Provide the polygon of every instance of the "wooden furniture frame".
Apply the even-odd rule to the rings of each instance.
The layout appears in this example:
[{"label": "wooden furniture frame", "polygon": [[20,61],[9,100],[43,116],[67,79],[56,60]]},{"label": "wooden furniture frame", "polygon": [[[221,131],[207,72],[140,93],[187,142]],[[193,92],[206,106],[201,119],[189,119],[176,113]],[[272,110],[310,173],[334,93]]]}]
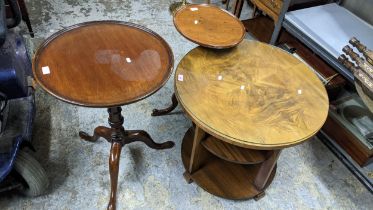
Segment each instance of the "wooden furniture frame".
[{"label": "wooden furniture frame", "polygon": [[95,128],[92,136],[83,131],[79,132],[79,136],[86,141],[95,142],[101,137],[107,140],[111,145],[109,160],[109,168],[111,184],[110,200],[107,209],[116,209],[116,196],[121,148],[127,144],[139,141],[154,149],[166,149],[174,147],[174,142],[156,143],[145,130],[125,130],[123,126],[124,121],[121,111],[121,106],[136,102],[153,94],[166,83],[172,71],[173,65],[173,55],[170,47],[158,34],[144,27],[135,24],[118,21],[93,21],[70,26],[54,34],[43,42],[34,56],[33,67],[35,78],[44,90],[61,100],[75,105],[100,108],[107,108],[109,116],[108,120],[110,127],[99,126]]},{"label": "wooden furniture frame", "polygon": [[[225,198],[238,200],[252,198],[258,199],[263,197],[265,189],[269,186],[275,175],[277,160],[282,149],[299,144],[313,137],[325,121],[328,112],[328,101],[325,88],[313,72],[304,63],[278,48],[256,41],[243,40],[239,45],[234,48],[222,51],[218,51],[199,47],[194,48],[181,60],[175,73],[175,96],[188,116],[195,125],[187,131],[184,137],[181,149],[183,163],[186,171],[183,175],[189,184],[193,181],[209,193]],[[280,73],[287,71],[286,75]],[[272,58],[267,61],[267,56]]]},{"label": "wooden furniture frame", "polygon": [[[276,41],[281,29],[281,25],[284,18],[285,14],[289,7],[291,2],[291,0],[251,0],[254,5],[253,15],[252,18],[254,18],[257,12],[257,10],[261,10],[263,11],[273,19],[275,23],[275,27],[271,37],[270,44],[275,44]],[[240,17],[241,11],[245,0],[237,0],[235,5],[234,14],[238,17]],[[268,6],[272,3],[276,5],[276,10]],[[272,2],[268,4],[266,4],[262,3],[265,2]]]},{"label": "wooden furniture frame", "polygon": [[265,194],[265,190],[273,180],[276,172],[277,160],[280,154],[281,150],[266,151],[248,149],[228,144],[208,134],[201,127],[195,126],[187,131],[183,139],[181,154],[183,163],[186,171],[183,175],[188,183],[196,182],[201,187],[208,192],[217,196],[228,199],[239,200],[254,198],[256,200],[261,199]]}]

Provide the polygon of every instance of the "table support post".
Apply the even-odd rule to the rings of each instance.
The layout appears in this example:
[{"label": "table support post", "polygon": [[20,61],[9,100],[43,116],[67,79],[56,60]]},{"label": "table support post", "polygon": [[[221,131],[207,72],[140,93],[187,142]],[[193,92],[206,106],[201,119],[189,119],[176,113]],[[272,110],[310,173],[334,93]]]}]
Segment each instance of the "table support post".
[{"label": "table support post", "polygon": [[206,133],[202,129],[197,126],[195,128],[193,144],[192,149],[190,164],[189,169],[189,173],[191,174],[197,170],[199,166],[200,159],[200,154],[201,144],[200,144]]},{"label": "table support post", "polygon": [[184,173],[184,178],[188,181],[186,182],[191,183],[192,181],[191,174],[197,170],[199,166],[200,162],[201,144],[202,139],[205,137],[206,133],[202,129],[197,126],[195,126],[194,131],[194,135],[192,149],[191,153],[190,162],[188,170]]},{"label": "table support post", "polygon": [[121,114],[121,107],[115,107],[113,108],[108,108],[109,118],[108,122],[109,122],[111,129],[111,147],[109,159],[109,170],[110,174],[111,186],[110,200],[107,209],[110,210],[116,210],[116,202],[117,184],[119,167],[120,155],[122,146],[122,142],[124,138],[124,133],[125,133],[123,125],[123,117]]},{"label": "table support post", "polygon": [[272,154],[267,160],[262,163],[254,181],[254,184],[258,191],[259,190],[260,191],[264,189],[272,172],[272,171],[277,163],[281,150],[274,150]]}]

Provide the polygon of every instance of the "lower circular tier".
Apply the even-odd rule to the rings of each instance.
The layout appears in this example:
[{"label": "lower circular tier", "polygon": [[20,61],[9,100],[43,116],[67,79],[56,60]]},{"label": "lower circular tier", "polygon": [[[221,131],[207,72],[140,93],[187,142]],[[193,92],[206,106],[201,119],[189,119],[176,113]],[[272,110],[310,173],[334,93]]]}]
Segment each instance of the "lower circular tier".
[{"label": "lower circular tier", "polygon": [[[220,159],[209,152],[200,144],[200,152],[198,160],[199,162],[199,169],[190,175],[190,178],[198,185],[206,191],[212,194],[223,198],[237,200],[249,199],[261,195],[266,188],[270,185],[275,175],[277,166],[274,167],[266,185],[262,191],[257,190],[253,184],[261,164],[245,165],[230,162]],[[191,154],[194,132],[192,127],[186,133],[183,139],[181,150],[182,160],[186,171],[188,171]]]}]

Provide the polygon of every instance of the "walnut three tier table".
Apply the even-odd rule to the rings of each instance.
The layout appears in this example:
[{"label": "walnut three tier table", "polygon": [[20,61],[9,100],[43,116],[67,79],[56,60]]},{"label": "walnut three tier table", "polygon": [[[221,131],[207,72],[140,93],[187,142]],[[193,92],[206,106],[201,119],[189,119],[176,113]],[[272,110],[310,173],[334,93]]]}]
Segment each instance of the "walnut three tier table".
[{"label": "walnut three tier table", "polygon": [[52,95],[65,102],[80,106],[103,108],[108,108],[110,128],[101,126],[94,129],[94,135],[91,136],[84,132],[79,133],[80,137],[88,141],[96,141],[100,136],[112,144],[109,159],[109,167],[111,183],[111,193],[108,209],[115,209],[119,161],[122,146],[140,140],[153,149],[165,149],[173,147],[174,143],[170,141],[160,144],[154,142],[148,133],[142,130],[125,130],[123,126],[123,119],[120,106],[132,103],[141,100],[154,93],[163,86],[169,77],[173,67],[173,55],[169,46],[159,35],[148,29],[135,24],[116,21],[98,21],[79,24],[64,29],[48,38],[41,46],[36,53],[33,64],[33,71],[36,79],[43,89]]},{"label": "walnut three tier table", "polygon": [[186,171],[184,175],[188,182],[193,181],[205,190],[215,195],[230,199],[238,199],[259,198],[263,196],[266,188],[272,181],[275,175],[277,162],[281,149],[299,144],[313,137],[325,122],[328,112],[328,98],[324,86],[314,73],[302,62],[290,54],[276,47],[255,41],[244,40],[237,47],[219,51],[201,47],[197,47],[190,51],[180,62],[175,73],[175,93],[178,101],[195,125],[187,131],[183,139],[181,155]]}]

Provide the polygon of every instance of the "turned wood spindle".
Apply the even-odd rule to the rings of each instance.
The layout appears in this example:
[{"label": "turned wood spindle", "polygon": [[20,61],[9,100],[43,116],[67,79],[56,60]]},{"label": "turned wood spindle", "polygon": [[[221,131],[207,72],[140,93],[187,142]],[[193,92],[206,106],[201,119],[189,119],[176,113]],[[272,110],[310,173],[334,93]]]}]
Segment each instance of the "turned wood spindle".
[{"label": "turned wood spindle", "polygon": [[373,65],[373,51],[368,49],[367,47],[360,42],[357,38],[354,37],[350,39],[349,42],[351,45],[358,49],[358,51],[362,53],[367,61],[372,65]]},{"label": "turned wood spindle", "polygon": [[338,57],[338,61],[339,61],[347,68],[352,72],[354,73],[355,81],[359,83],[363,89],[364,92],[370,96],[373,91],[373,81],[359,66],[355,66],[350,60],[349,62],[348,58],[344,55],[343,54]]},{"label": "turned wood spindle", "polygon": [[340,62],[348,69],[353,73],[357,71],[357,66],[356,68],[355,64],[348,60],[348,57],[347,59],[346,55],[343,54],[338,57],[338,61]]},{"label": "turned wood spindle", "polygon": [[366,73],[369,77],[373,79],[373,68],[368,62],[363,59],[356,53],[353,50],[350,46],[347,45],[341,50],[345,53],[358,65],[360,69]]}]

